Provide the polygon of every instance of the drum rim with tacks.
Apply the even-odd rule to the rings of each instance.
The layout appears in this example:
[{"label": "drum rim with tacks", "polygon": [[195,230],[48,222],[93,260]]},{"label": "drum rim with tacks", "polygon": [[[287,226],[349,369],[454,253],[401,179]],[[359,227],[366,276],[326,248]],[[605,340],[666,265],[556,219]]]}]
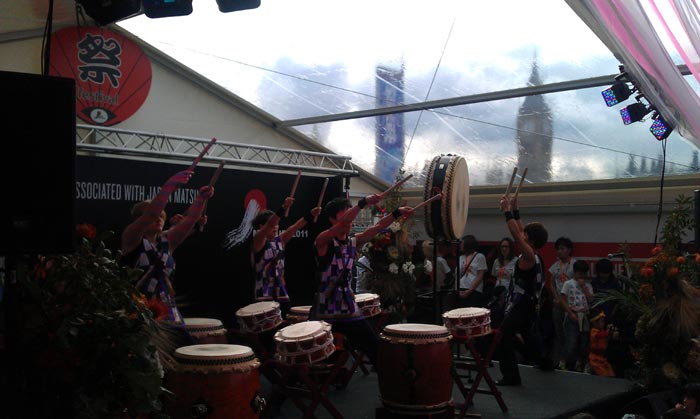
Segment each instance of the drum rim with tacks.
[{"label": "drum rim with tacks", "polygon": [[425,344],[429,344],[437,342],[446,342],[452,339],[452,333],[444,326],[440,325],[417,323],[399,323],[386,325],[380,335],[380,339],[396,343],[411,344],[416,345]]},{"label": "drum rim with tacks", "polygon": [[434,239],[453,240],[460,240],[466,229],[469,203],[469,173],[466,159],[460,155],[444,154],[434,158],[430,163],[424,189],[424,199],[427,200],[438,192],[443,194],[441,198],[425,206],[425,228],[428,235]]},{"label": "drum rim with tacks", "polygon": [[[334,339],[331,324],[324,321],[305,321],[284,327],[275,333],[274,338],[276,349],[275,358],[280,361],[292,365],[307,365],[324,360],[331,356],[335,350]],[[296,359],[304,359],[304,362],[297,362]],[[294,334],[297,329],[302,333]],[[323,338],[319,344],[320,338]]]},{"label": "drum rim with tacks", "polygon": [[212,318],[194,317],[183,318],[185,328],[189,333],[196,334],[212,335],[225,334],[226,330],[221,320]]},{"label": "drum rim with tacks", "polygon": [[485,308],[473,307],[468,307],[464,308],[458,308],[445,312],[442,316],[444,324],[451,332],[459,337],[477,337],[486,335],[491,332],[491,327],[490,310]]},{"label": "drum rim with tacks", "polygon": [[355,294],[355,301],[360,309],[363,313],[365,317],[372,317],[377,315],[381,313],[381,308],[380,295],[373,293],[362,293],[358,294]]},{"label": "drum rim with tacks", "polygon": [[[236,311],[236,316],[241,329],[253,332],[265,332],[273,329],[280,325],[283,321],[279,303],[275,301],[261,301],[249,304],[241,308]],[[252,327],[246,323],[246,319],[252,319]],[[263,316],[262,320],[256,321],[262,314]]]},{"label": "drum rim with tacks", "polygon": [[260,363],[255,354],[251,348],[243,345],[229,344],[196,344],[181,347],[175,350],[174,356],[178,363],[178,370],[184,372],[215,373],[232,371],[239,372],[246,372],[259,367]]}]

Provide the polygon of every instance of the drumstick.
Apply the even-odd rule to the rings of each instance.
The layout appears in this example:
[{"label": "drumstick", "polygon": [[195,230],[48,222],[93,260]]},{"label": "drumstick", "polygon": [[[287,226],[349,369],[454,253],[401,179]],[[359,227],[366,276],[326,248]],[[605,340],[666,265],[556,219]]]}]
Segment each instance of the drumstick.
[{"label": "drumstick", "polygon": [[[290,197],[292,197],[293,198],[299,182],[301,175],[301,171],[298,171],[297,176],[295,179],[290,195]],[[289,206],[285,211],[285,217],[288,216],[289,210]]]},{"label": "drumstick", "polygon": [[[208,185],[208,186],[213,187],[217,181],[220,175],[223,170],[224,164],[224,162],[220,162],[220,163],[210,181]],[[203,206],[202,215],[203,216],[205,215],[207,208],[208,201],[206,201]],[[199,231],[203,233],[204,226],[205,225],[201,224],[199,226]]]},{"label": "drumstick", "polygon": [[203,149],[193,162],[190,167],[189,170],[194,171],[194,170],[197,165],[208,151],[214,144],[217,140],[216,138],[212,138],[212,139]]},{"label": "drumstick", "polygon": [[528,170],[528,168],[526,167],[523,172],[520,180],[514,195],[514,200],[517,200],[518,195],[525,178]]},{"label": "drumstick", "polygon": [[420,203],[416,206],[415,205],[414,210],[417,210],[430,203],[433,201],[438,199],[442,197],[442,194],[440,193],[438,194],[433,196],[427,200],[424,201]]},{"label": "drumstick", "polygon": [[[317,203],[317,207],[320,207],[322,203],[323,199],[327,186],[329,182],[329,178],[325,178],[319,198]],[[318,221],[317,220],[317,216],[314,217],[314,222]]]},{"label": "drumstick", "polygon": [[509,194],[515,179],[517,172],[517,167],[514,167],[513,172],[506,190],[505,194],[506,198]]},{"label": "drumstick", "polygon": [[391,186],[386,190],[379,195],[382,199],[394,189],[400,186],[408,180],[414,175],[410,174],[409,175],[397,182]]}]

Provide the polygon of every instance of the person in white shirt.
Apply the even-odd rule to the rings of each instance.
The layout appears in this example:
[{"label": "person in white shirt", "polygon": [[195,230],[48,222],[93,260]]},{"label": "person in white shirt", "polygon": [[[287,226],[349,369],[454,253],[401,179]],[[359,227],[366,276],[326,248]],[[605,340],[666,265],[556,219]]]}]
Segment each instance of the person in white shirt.
[{"label": "person in white shirt", "polygon": [[491,272],[491,274],[496,280],[494,287],[503,286],[507,290],[508,290],[515,266],[517,260],[514,251],[514,243],[511,238],[505,237],[500,242],[497,251],[497,257],[494,261]]},{"label": "person in white shirt", "polygon": [[462,241],[462,254],[459,259],[458,269],[459,277],[459,292],[460,306],[465,307],[483,307],[485,303],[483,295],[483,283],[487,269],[486,257],[481,253],[477,252],[478,242],[473,235],[466,235]]},{"label": "person in white shirt", "polygon": [[574,279],[567,280],[562,287],[561,292],[562,298],[565,302],[564,337],[564,345],[567,370],[571,371],[575,369],[580,372],[586,364],[590,333],[590,326],[588,316],[590,304],[593,299],[593,289],[588,278],[589,267],[585,261],[577,261],[574,265]]},{"label": "person in white shirt", "polygon": [[552,362],[554,366],[562,370],[565,366],[563,353],[564,331],[563,327],[566,310],[566,303],[560,296],[563,284],[567,281],[574,278],[574,272],[573,267],[576,260],[571,256],[573,251],[573,243],[568,237],[559,237],[554,243],[557,259],[550,267],[548,271],[549,275],[548,281],[550,293],[553,297],[552,319],[554,326],[554,331],[555,335],[553,340],[551,352]]},{"label": "person in white shirt", "polygon": [[[453,278],[452,271],[445,257],[445,248],[442,244],[438,244],[436,264],[432,272],[432,276],[437,283],[437,289],[440,290],[448,288],[452,285],[452,280]],[[427,240],[422,243],[425,258],[432,263],[433,253],[433,241]]]}]

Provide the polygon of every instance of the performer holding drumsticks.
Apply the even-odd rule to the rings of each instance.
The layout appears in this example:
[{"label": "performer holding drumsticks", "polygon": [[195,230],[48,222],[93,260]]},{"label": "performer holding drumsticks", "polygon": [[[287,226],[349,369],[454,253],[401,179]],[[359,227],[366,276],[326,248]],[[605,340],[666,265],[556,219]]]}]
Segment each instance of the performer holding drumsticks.
[{"label": "performer holding drumsticks", "polygon": [[284,273],[284,248],[287,242],[302,228],[315,222],[322,209],[320,206],[325,190],[326,181],[319,200],[319,204],[303,217],[299,219],[281,234],[279,234],[279,221],[287,214],[294,201],[294,195],[296,187],[301,176],[299,171],[291,193],[277,211],[265,210],[258,213],[253,221],[253,227],[256,231],[253,237],[252,255],[255,271],[255,301],[276,301],[280,303],[280,307],[284,317],[290,308],[290,300],[286,288]]},{"label": "performer holding drumsticks", "polygon": [[505,315],[500,328],[502,335],[499,350],[499,366],[503,377],[496,383],[500,385],[521,385],[521,378],[519,372],[513,343],[515,334],[522,330],[528,330],[535,318],[537,299],[537,283],[543,281],[544,276],[543,265],[537,251],[547,242],[548,233],[543,224],[539,222],[531,222],[524,226],[520,218],[517,199],[525,174],[524,172],[513,198],[509,194],[514,177],[500,201],[500,209],[505,215],[507,227],[522,254],[517,258],[509,292]]},{"label": "performer holding drumsticks", "polygon": [[214,195],[214,189],[210,185],[200,188],[199,193],[181,220],[167,230],[163,231],[166,215],[164,210],[171,194],[181,185],[187,184],[192,176],[196,165],[217,139],[213,139],[203,150],[188,169],[175,174],[165,183],[154,199],[139,202],[132,207],[131,213],[133,220],[124,230],[121,237],[121,255],[120,264],[143,269],[144,273],[136,284],[138,290],[148,299],[164,306],[164,320],[176,324],[184,324],[183,319],[175,303],[175,293],[171,281],[175,267],[173,252],[191,233],[196,223],[201,218],[205,203]]},{"label": "performer holding drumsticks", "polygon": [[381,194],[373,194],[363,198],[353,207],[347,198],[338,197],[327,203],[324,209],[328,216],[332,226],[318,235],[315,241],[317,260],[317,273],[318,289],[309,319],[327,321],[333,325],[333,330],[341,333],[347,337],[349,344],[362,351],[367,355],[372,364],[376,367],[378,338],[372,327],[365,319],[355,300],[354,294],[351,288],[351,273],[356,254],[357,247],[371,240],[372,237],[401,217],[409,218],[414,215],[414,209],[410,207],[401,207],[396,209],[373,226],[358,234],[351,234],[352,223],[363,207],[379,203],[391,190],[408,179],[407,177]]}]

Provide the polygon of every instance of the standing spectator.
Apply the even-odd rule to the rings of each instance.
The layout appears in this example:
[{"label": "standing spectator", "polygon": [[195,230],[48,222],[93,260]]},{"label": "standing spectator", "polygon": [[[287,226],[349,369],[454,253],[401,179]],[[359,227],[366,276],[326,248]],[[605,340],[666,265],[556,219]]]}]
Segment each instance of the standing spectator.
[{"label": "standing spectator", "polygon": [[613,377],[615,376],[614,370],[606,358],[605,353],[608,345],[609,329],[605,327],[606,319],[605,313],[601,311],[590,319],[591,324],[590,337],[590,344],[588,362],[594,375]]},{"label": "standing spectator", "polygon": [[554,334],[553,345],[551,353],[553,363],[561,369],[565,368],[563,353],[564,331],[563,327],[566,310],[565,306],[566,302],[560,298],[562,287],[567,280],[573,279],[574,275],[573,266],[576,261],[571,255],[573,251],[573,243],[568,237],[559,237],[555,242],[555,248],[557,259],[549,268],[549,276],[548,281],[550,293],[553,299],[552,316],[552,321],[554,325]]},{"label": "standing spectator", "polygon": [[[591,282],[594,293],[597,298],[604,297],[606,292],[613,291],[622,291],[621,285],[613,273],[613,263],[608,259],[603,258],[596,262],[596,277]],[[612,301],[608,301],[598,306],[598,308],[602,309],[609,324],[613,320],[614,302]]]},{"label": "standing spectator", "polygon": [[502,286],[508,289],[514,271],[516,260],[514,250],[514,243],[512,239],[507,236],[500,241],[497,251],[497,258],[495,259],[492,267],[491,274],[496,280],[495,287]]},{"label": "standing spectator", "polygon": [[586,365],[590,326],[588,317],[589,305],[593,297],[593,289],[587,280],[588,270],[588,264],[584,261],[575,261],[574,266],[574,279],[567,280],[562,287],[561,294],[565,301],[567,315],[564,321],[564,353],[566,361],[566,368],[571,371],[575,370],[581,372]]},{"label": "standing spectator", "polygon": [[458,265],[460,306],[465,307],[483,307],[485,303],[483,295],[483,284],[487,270],[487,265],[485,256],[481,253],[477,252],[478,243],[476,239],[473,235],[466,235],[462,241],[462,254],[459,259]]}]

